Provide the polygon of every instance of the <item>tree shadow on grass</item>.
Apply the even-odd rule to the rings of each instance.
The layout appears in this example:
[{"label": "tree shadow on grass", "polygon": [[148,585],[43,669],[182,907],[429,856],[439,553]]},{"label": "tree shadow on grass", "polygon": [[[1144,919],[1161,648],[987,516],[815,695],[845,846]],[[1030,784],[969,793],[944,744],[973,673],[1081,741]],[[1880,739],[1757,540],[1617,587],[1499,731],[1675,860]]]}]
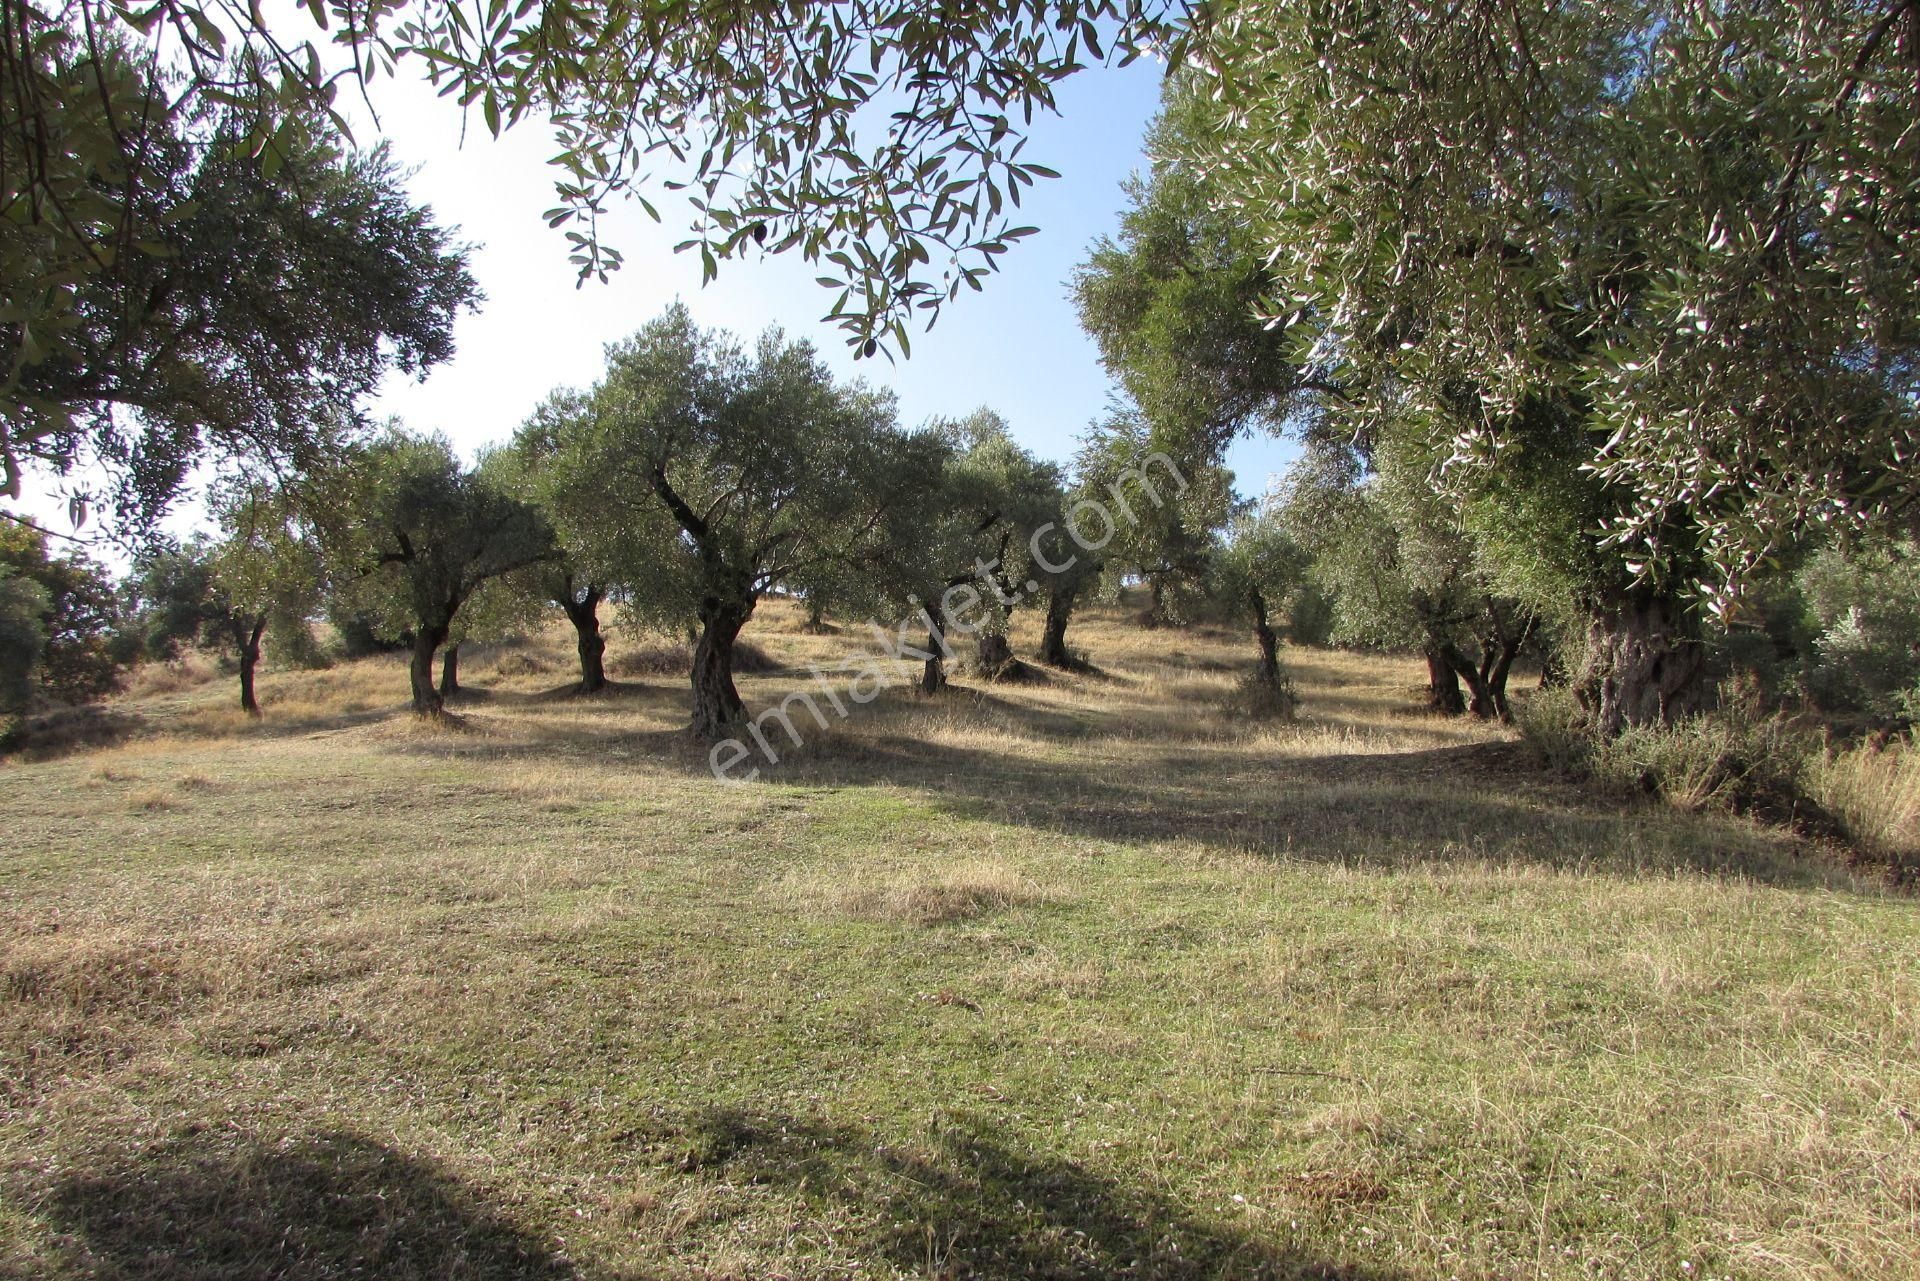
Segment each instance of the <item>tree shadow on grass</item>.
[{"label": "tree shadow on grass", "polygon": [[69,1176],[50,1190],[39,1208],[62,1238],[57,1275],[172,1281],[245,1281],[265,1277],[304,1281],[335,1277],[468,1278],[478,1281],[555,1281],[575,1275],[572,1265],[502,1218],[448,1173],[354,1135],[324,1134],[288,1147],[232,1147],[198,1139],[101,1169]]},{"label": "tree shadow on grass", "polygon": [[1640,874],[1690,872],[1738,876],[1787,887],[1861,889],[1866,885],[1786,833],[1769,832],[1750,823],[1679,812],[1661,805],[1602,797],[1544,774],[1512,743],[1488,743],[1389,753],[1356,753],[1294,758],[1191,748],[1144,749],[1122,761],[1008,753],[876,734],[858,739],[855,757],[837,761],[829,749],[763,775],[771,782],[805,784],[890,784],[924,789],[941,809],[957,818],[1024,826],[1084,839],[1164,842],[1191,841],[1229,853],[1382,868],[1495,863]]},{"label": "tree shadow on grass", "polygon": [[679,1138],[685,1144],[682,1168],[706,1172],[732,1183],[771,1187],[803,1198],[802,1236],[807,1223],[833,1223],[832,1249],[910,1274],[947,1278],[1141,1279],[1151,1281],[1186,1279],[1387,1281],[1403,1275],[1301,1252],[1243,1226],[1208,1218],[1191,1207],[1056,1155],[1016,1150],[984,1120],[947,1118],[926,1135],[898,1145],[860,1129],[790,1116],[714,1111],[698,1117]]}]

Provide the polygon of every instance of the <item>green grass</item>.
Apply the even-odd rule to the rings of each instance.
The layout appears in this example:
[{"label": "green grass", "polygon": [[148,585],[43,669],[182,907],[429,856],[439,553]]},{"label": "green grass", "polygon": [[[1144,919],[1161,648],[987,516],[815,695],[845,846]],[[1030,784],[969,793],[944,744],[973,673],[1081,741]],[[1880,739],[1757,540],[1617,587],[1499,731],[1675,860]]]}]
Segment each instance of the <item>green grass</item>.
[{"label": "green grass", "polygon": [[[395,662],[269,678],[265,726],[237,724],[223,684],[165,692],[130,705],[155,731],[121,748],[0,769],[0,1276],[848,1277],[1908,1277],[1920,1272],[1920,937],[1914,903],[1782,834],[1740,822],[1598,800],[1533,771],[1505,732],[1403,715],[1414,665],[1342,655],[1292,655],[1305,718],[1297,727],[1240,723],[1217,712],[1251,648],[1232,636],[1140,633],[1098,618],[1076,632],[1105,674],[916,701],[891,695],[749,787],[713,783],[699,747],[679,737],[680,683],[655,678],[610,700],[562,700],[563,639],[498,681],[484,656],[466,666],[494,697],[461,706],[464,728],[417,727],[401,714]],[[849,639],[795,635],[772,610],[755,641],[792,662],[837,656]],[[793,680],[773,673],[745,686],[756,706]]]}]

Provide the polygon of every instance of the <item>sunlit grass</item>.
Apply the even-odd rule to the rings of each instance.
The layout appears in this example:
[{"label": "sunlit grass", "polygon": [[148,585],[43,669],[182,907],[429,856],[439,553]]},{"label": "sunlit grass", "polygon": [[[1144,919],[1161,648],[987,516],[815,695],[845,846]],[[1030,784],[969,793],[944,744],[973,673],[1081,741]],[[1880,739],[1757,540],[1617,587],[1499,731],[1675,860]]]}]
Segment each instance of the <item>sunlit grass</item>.
[{"label": "sunlit grass", "polygon": [[[640,674],[606,697],[570,697],[567,636],[467,651],[455,719],[426,725],[406,715],[402,658],[264,675],[262,720],[239,716],[228,676],[145,687],[118,707],[142,727],[120,746],[0,768],[7,834],[0,887],[0,1276],[803,1276],[1904,1277],[1920,1273],[1920,936],[1912,900],[1775,829],[1592,796],[1534,770],[1508,730],[1414,714],[1419,664],[1354,654],[1286,653],[1304,701],[1296,724],[1246,721],[1223,708],[1253,646],[1227,631],[1138,631],[1112,610],[1074,625],[1097,671],[917,699],[908,682],[807,739],[751,785],[718,784],[685,734],[684,680]],[[769,605],[748,635],[786,668],[741,681],[760,708],[869,640],[801,632],[797,607]],[[651,643],[617,632],[608,658]]]}]

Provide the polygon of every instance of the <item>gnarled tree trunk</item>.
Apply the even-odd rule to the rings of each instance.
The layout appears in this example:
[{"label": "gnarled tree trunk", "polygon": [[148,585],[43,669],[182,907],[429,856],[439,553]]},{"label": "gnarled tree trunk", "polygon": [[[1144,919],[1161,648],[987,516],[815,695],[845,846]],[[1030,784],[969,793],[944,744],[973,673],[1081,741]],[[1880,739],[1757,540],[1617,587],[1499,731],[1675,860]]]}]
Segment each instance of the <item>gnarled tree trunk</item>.
[{"label": "gnarled tree trunk", "polygon": [[255,678],[261,650],[261,639],[267,622],[261,617],[248,629],[235,628],[238,654],[241,707],[247,715],[257,717],[262,714],[256,697]]},{"label": "gnarled tree trunk", "polygon": [[1595,729],[1604,738],[1616,737],[1626,728],[1655,724],[1670,724],[1698,709],[1703,698],[1705,653],[1696,622],[1678,600],[1649,594],[1638,594],[1604,603],[1589,616],[1587,658],[1575,690],[1582,704],[1594,718]]},{"label": "gnarled tree trunk", "polygon": [[1007,637],[1004,632],[982,633],[977,643],[978,664],[983,675],[997,675],[1016,662]]},{"label": "gnarled tree trunk", "polygon": [[1046,665],[1062,669],[1071,669],[1076,665],[1066,644],[1066,635],[1078,592],[1072,588],[1055,587],[1049,592],[1043,632],[1037,656]]},{"label": "gnarled tree trunk", "polygon": [[[1478,664],[1454,644],[1447,643],[1440,646],[1441,655],[1458,679],[1466,684],[1466,695],[1464,709],[1478,718],[1491,720],[1497,713],[1496,699],[1487,681],[1487,671],[1484,665]],[[1457,712],[1462,709],[1455,707],[1452,711]],[[1455,698],[1459,697],[1456,687]]]},{"label": "gnarled tree trunk", "polygon": [[945,635],[947,624],[944,613],[936,608],[930,608],[926,613],[929,629],[926,647],[927,657],[924,662],[920,686],[922,695],[934,695],[947,687],[948,681],[945,665]]},{"label": "gnarled tree trunk", "polygon": [[434,683],[435,657],[441,645],[445,643],[450,630],[448,623],[418,626],[415,631],[410,666],[411,707],[415,713],[425,716],[438,715],[443,710],[444,702]]},{"label": "gnarled tree trunk", "polygon": [[605,640],[601,632],[596,610],[605,594],[600,588],[591,588],[578,600],[570,598],[563,603],[563,608],[576,633],[576,645],[581,675],[578,692],[589,695],[607,687],[604,665]]},{"label": "gnarled tree trunk", "polygon": [[1448,661],[1443,646],[1431,642],[1423,650],[1429,672],[1428,706],[1430,710],[1449,715],[1458,715],[1466,710],[1466,701],[1462,693],[1456,668]]},{"label": "gnarled tree trunk", "polygon": [[1269,688],[1279,689],[1280,681],[1278,658],[1278,636],[1270,624],[1268,612],[1263,596],[1258,591],[1251,595],[1251,605],[1253,610],[1255,635],[1260,651],[1258,679]]},{"label": "gnarled tree trunk", "polygon": [[745,708],[733,682],[733,655],[736,639],[752,613],[752,604],[709,597],[703,600],[700,613],[701,629],[694,651],[691,680],[693,698],[692,731],[701,738],[716,739],[730,735],[745,719]]},{"label": "gnarled tree trunk", "polygon": [[461,692],[458,671],[460,645],[455,644],[447,647],[441,659],[440,676],[438,691],[443,701],[457,696]]}]

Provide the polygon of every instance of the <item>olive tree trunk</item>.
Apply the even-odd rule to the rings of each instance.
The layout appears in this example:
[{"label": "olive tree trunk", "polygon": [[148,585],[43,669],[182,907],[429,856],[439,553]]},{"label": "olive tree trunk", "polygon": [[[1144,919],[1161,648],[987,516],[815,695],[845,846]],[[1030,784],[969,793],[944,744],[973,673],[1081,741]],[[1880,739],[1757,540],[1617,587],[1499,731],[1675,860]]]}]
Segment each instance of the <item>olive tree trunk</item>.
[{"label": "olive tree trunk", "polygon": [[411,707],[416,714],[427,716],[439,715],[443,709],[444,701],[434,685],[435,656],[450,632],[449,624],[443,623],[416,626],[410,664]]},{"label": "olive tree trunk", "polygon": [[1594,718],[1595,730],[1604,738],[1614,738],[1628,727],[1669,724],[1699,709],[1703,697],[1705,652],[1694,621],[1678,601],[1658,596],[1638,596],[1602,605],[1589,619],[1585,665],[1576,687],[1581,703]]},{"label": "olive tree trunk", "polygon": [[996,675],[1004,671],[1016,661],[1006,634],[1002,632],[981,634],[977,644],[978,661],[981,672],[986,675]]},{"label": "olive tree trunk", "polygon": [[443,701],[457,696],[461,691],[458,670],[460,646],[455,644],[447,647],[441,659],[439,684],[438,691]]},{"label": "olive tree trunk", "polygon": [[751,606],[709,598],[701,604],[701,631],[695,646],[691,675],[693,701],[692,728],[696,735],[710,739],[726,738],[745,718],[745,708],[733,682],[733,661],[735,641],[751,614]]},{"label": "olive tree trunk", "polygon": [[1448,661],[1444,646],[1430,642],[1425,648],[1424,653],[1429,673],[1428,709],[1447,715],[1458,715],[1466,710],[1466,701],[1461,690],[1457,668]]},{"label": "olive tree trunk", "polygon": [[1046,665],[1063,669],[1070,669],[1076,665],[1066,644],[1066,634],[1075,603],[1077,592],[1071,589],[1056,587],[1049,592],[1045,620],[1038,657]]},{"label": "olive tree trunk", "polygon": [[563,608],[576,632],[576,645],[580,669],[579,693],[588,694],[606,689],[607,683],[604,666],[605,640],[601,632],[596,610],[605,593],[596,588],[588,591],[579,601],[570,600],[563,603]]},{"label": "olive tree trunk", "polygon": [[1278,658],[1278,637],[1270,623],[1268,612],[1263,596],[1258,592],[1254,592],[1251,599],[1254,618],[1254,632],[1260,651],[1258,678],[1267,687],[1277,689],[1281,685]]},{"label": "olive tree trunk", "polygon": [[948,683],[945,665],[945,643],[946,621],[943,611],[931,607],[925,614],[929,625],[928,636],[926,647],[927,657],[924,662],[920,686],[921,694],[933,695],[946,688]]},{"label": "olive tree trunk", "polygon": [[261,650],[261,640],[266,623],[264,618],[259,618],[247,629],[235,627],[239,665],[240,700],[243,711],[250,716],[259,717],[262,713],[256,697],[256,672]]}]

